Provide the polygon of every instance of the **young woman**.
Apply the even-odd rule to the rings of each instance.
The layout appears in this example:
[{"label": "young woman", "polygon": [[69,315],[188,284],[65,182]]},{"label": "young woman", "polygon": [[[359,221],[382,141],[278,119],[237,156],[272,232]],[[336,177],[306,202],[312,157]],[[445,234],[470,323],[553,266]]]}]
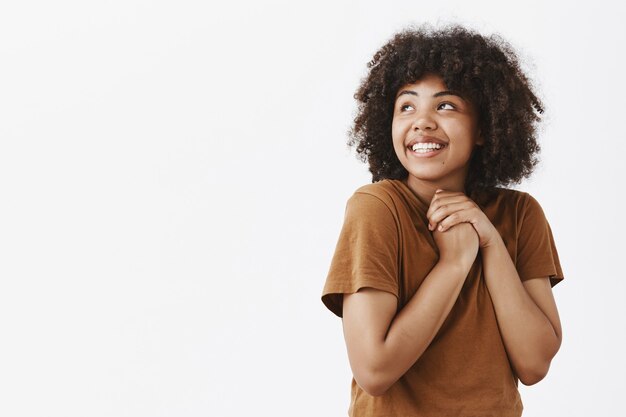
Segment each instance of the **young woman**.
[{"label": "young woman", "polygon": [[517,388],[519,379],[528,386],[544,378],[562,340],[561,324],[551,288],[564,278],[551,230],[539,203],[529,194],[504,187],[530,175],[537,162],[536,124],[543,109],[506,41],[494,36],[488,38],[456,25],[436,31],[427,26],[399,32],[373,56],[368,74],[354,97],[360,102],[349,142],[369,165],[374,182],[357,189],[347,203],[345,217],[322,296],[323,303],[341,318],[353,377],[349,416],[477,416],[520,417],[524,408]]}]

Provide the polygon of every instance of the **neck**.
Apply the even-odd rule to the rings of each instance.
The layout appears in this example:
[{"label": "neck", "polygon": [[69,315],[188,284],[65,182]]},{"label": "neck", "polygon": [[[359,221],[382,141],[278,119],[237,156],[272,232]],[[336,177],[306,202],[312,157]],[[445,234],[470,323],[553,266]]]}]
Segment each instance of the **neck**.
[{"label": "neck", "polygon": [[458,192],[466,193],[464,185],[464,181],[451,181],[448,183],[435,183],[421,180],[409,174],[403,181],[414,193],[421,202],[428,207],[431,202],[436,190],[441,189],[445,191]]}]

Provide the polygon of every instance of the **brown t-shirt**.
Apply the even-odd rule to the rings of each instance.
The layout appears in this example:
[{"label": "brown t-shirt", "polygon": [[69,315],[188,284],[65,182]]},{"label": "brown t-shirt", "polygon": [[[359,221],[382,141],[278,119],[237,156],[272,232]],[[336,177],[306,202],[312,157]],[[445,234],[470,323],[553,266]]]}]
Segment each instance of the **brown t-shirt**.
[{"label": "brown t-shirt", "polygon": [[[411,368],[380,397],[369,396],[352,378],[350,417],[384,416],[407,417],[479,416],[518,417],[522,415],[523,406],[518,389],[518,379],[510,365],[498,327],[492,302],[484,279],[480,251],[454,306],[429,346]],[[344,293],[354,293],[365,286],[393,293],[398,299],[398,312],[406,305],[438,260],[438,249],[427,226],[427,208],[401,180],[385,180],[358,188],[347,202],[344,221],[322,295],[322,302],[340,318]],[[522,281],[532,278],[549,277],[552,287],[564,278],[550,227],[538,202],[528,193],[497,187],[493,193],[470,196],[480,207],[500,233]]]}]

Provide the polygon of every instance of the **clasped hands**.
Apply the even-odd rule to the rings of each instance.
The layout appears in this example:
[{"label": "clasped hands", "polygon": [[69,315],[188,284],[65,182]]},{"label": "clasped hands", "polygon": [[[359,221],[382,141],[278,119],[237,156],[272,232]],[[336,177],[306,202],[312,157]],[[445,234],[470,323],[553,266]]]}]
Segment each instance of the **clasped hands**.
[{"label": "clasped hands", "polygon": [[485,248],[496,242],[500,235],[495,227],[477,204],[462,192],[454,192],[442,190],[437,190],[434,195],[426,215],[429,221],[428,227],[432,232],[437,231],[444,233],[459,223],[468,223],[472,225],[478,236],[480,248]]}]

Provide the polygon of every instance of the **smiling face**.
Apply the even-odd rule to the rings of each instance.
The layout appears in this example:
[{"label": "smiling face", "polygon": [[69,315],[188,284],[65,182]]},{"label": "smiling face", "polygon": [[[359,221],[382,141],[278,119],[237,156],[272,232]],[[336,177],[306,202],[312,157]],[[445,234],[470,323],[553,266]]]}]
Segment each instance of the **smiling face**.
[{"label": "smiling face", "polygon": [[406,184],[420,195],[430,194],[437,188],[448,190],[463,191],[471,154],[475,145],[483,143],[478,131],[478,118],[474,106],[456,93],[448,91],[442,78],[434,74],[427,74],[412,84],[402,86],[397,92],[392,123],[392,138],[395,152],[401,163],[409,173]]}]

